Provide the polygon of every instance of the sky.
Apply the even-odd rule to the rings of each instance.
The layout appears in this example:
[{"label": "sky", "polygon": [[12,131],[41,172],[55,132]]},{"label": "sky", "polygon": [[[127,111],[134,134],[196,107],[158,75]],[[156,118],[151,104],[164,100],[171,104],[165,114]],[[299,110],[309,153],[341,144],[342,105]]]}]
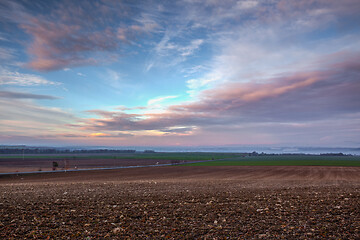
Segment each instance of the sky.
[{"label": "sky", "polygon": [[360,147],[360,0],[354,0],[184,0],[180,1],[62,0],[0,0],[0,144],[14,144],[68,146],[212,146],[233,145]]}]

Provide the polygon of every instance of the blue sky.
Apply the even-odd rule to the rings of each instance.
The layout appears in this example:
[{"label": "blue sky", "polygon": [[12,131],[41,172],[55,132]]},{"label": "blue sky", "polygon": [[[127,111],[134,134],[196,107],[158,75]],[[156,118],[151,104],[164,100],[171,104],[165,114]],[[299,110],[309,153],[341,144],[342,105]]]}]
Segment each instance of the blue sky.
[{"label": "blue sky", "polygon": [[104,145],[115,146],[138,145],[230,145],[333,146],[359,147],[360,141],[360,54],[360,3],[356,0],[337,1],[333,0],[265,1],[255,0],[199,1],[195,0],[177,1],[121,1],[109,0],[87,1],[15,1],[1,0],[0,8],[0,144],[59,145]]}]

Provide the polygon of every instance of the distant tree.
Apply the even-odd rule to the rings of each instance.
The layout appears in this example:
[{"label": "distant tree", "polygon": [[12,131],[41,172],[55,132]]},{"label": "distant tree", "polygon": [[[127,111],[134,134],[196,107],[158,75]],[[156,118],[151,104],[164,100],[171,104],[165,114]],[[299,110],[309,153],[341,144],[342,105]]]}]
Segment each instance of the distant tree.
[{"label": "distant tree", "polygon": [[259,154],[255,151],[254,151],[248,155],[252,156],[258,156]]}]

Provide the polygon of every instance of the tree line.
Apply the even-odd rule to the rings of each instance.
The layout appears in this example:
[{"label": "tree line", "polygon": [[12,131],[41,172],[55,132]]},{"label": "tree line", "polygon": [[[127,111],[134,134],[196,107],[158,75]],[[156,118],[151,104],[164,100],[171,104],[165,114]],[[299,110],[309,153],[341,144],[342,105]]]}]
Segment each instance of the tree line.
[{"label": "tree line", "polygon": [[0,150],[0,154],[54,154],[75,153],[134,153],[137,151],[135,150],[119,150],[105,149],[79,150],[60,149],[50,148],[3,148],[1,149]]}]

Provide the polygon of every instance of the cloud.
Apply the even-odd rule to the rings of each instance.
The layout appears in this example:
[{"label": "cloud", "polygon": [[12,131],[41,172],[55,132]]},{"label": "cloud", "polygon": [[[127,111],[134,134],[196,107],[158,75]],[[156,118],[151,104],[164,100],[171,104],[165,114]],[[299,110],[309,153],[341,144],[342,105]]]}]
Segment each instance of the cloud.
[{"label": "cloud", "polygon": [[0,68],[0,85],[13,85],[24,86],[45,85],[59,85],[59,83],[47,80],[40,76],[32,74],[28,74],[22,73],[15,71],[10,71],[4,68]]},{"label": "cloud", "polygon": [[9,41],[6,36],[5,34],[1,33],[0,34],[0,41],[7,41],[5,42]]},{"label": "cloud", "polygon": [[179,96],[162,96],[164,97],[159,97],[152,99],[151,98],[148,102],[148,105],[151,105],[158,104],[164,101],[171,99],[177,98]]},{"label": "cloud", "polygon": [[[207,100],[209,99],[211,100],[216,99],[216,101],[227,101],[230,99],[232,99],[231,103],[236,103],[232,100],[236,100],[239,103],[260,101],[262,99],[278,97],[279,96],[298,89],[313,85],[316,82],[321,80],[317,73],[307,73],[303,74],[300,74],[283,78],[281,77],[278,79],[268,80],[272,83],[230,83],[222,87],[215,89],[203,91],[201,98],[202,97]],[[236,106],[235,104],[231,106]]]},{"label": "cloud", "polygon": [[80,72],[78,72],[77,75],[83,77],[87,76],[86,75]]},{"label": "cloud", "polygon": [[354,89],[359,89],[358,75],[359,71],[358,57],[351,57],[346,61],[326,66],[326,70],[292,73],[284,74],[278,77],[258,82],[233,82],[211,89],[202,91],[199,95],[199,101],[193,103],[176,106],[171,106],[170,109],[182,112],[204,112],[217,114],[234,121],[241,119],[245,121],[288,121],[299,120],[297,121],[310,120],[331,117],[360,110],[359,99]]},{"label": "cloud", "polygon": [[122,133],[114,133],[116,134],[104,133],[99,132],[95,133],[91,133],[90,135],[87,136],[93,137],[97,137],[104,138],[104,137],[109,138],[128,138],[133,136],[132,134]]},{"label": "cloud", "polygon": [[[3,67],[7,66],[12,67],[20,67],[24,64],[23,63],[17,60],[18,55],[19,55],[17,50],[13,48],[9,47],[0,47],[0,60]],[[1,34],[0,36],[0,41],[1,39]],[[1,70],[1,66],[0,68]]]},{"label": "cloud", "polygon": [[108,111],[96,109],[97,110],[89,110],[85,112],[93,114],[106,118],[110,118],[114,116],[114,114],[115,116],[117,112],[113,111]]},{"label": "cloud", "polygon": [[15,99],[36,99],[43,100],[41,99],[47,100],[51,100],[58,99],[60,98],[48,95],[44,95],[27,93],[20,92],[4,91],[0,91],[0,98]]},{"label": "cloud", "polygon": [[[42,19],[31,17],[28,24],[20,25],[24,30],[34,38],[33,43],[29,46],[28,51],[35,58],[28,64],[31,68],[45,71],[61,69],[69,66],[92,65],[97,64],[97,60],[90,54],[93,52],[100,52],[113,50],[117,48],[116,35],[110,30],[96,31],[92,31],[85,26],[74,24],[70,25],[60,22],[55,22],[46,18]],[[68,14],[66,11],[64,14]]]},{"label": "cloud", "polygon": [[238,1],[236,4],[236,9],[242,10],[246,9],[250,9],[256,7],[259,3],[258,1],[254,1],[250,0],[251,1]]},{"label": "cloud", "polygon": [[121,111],[125,111],[138,110],[145,110],[149,108],[147,107],[142,106],[132,107],[128,108],[130,107],[120,106],[118,107],[114,108]]},{"label": "cloud", "polygon": [[15,57],[15,50],[13,49],[0,47],[0,59],[3,61],[9,61],[14,59]]},{"label": "cloud", "polygon": [[129,93],[130,89],[135,87],[137,85],[135,84],[129,83],[127,80],[127,74],[123,74],[122,72],[116,71],[110,69],[106,69],[106,70],[99,73],[99,77],[104,80],[104,84],[109,86],[111,90],[116,92],[117,93],[122,93],[126,88],[127,93]]},{"label": "cloud", "polygon": [[[42,123],[46,124],[51,123],[63,123],[68,121],[66,120],[74,120],[76,119],[73,115],[62,110],[58,108],[50,107],[44,107],[36,104],[30,101],[26,101],[21,98],[14,98],[10,101],[5,98],[0,98],[1,106],[1,111],[0,115],[2,120],[16,120],[34,122],[38,122],[38,124]],[[26,125],[31,127],[31,124]]]},{"label": "cloud", "polygon": [[167,67],[174,66],[183,62],[184,62],[192,55],[197,51],[204,42],[204,39],[197,39],[191,40],[189,44],[185,45],[181,45],[171,41],[172,38],[175,38],[178,33],[173,33],[169,34],[165,34],[161,41],[156,45],[153,51],[153,55],[151,59],[146,66],[146,71],[148,71],[152,68],[156,66],[157,67]]},{"label": "cloud", "polygon": [[196,39],[191,41],[190,45],[179,48],[178,51],[179,51],[181,56],[185,57],[189,56],[193,54],[195,50],[197,50],[204,41],[203,39]]},{"label": "cloud", "polygon": [[193,135],[196,130],[196,127],[172,127],[165,129],[161,129],[160,132],[165,134],[163,135],[165,136],[172,136],[170,135],[177,136],[188,136]]},{"label": "cloud", "polygon": [[153,14],[147,13],[143,13],[137,18],[135,18],[135,21],[138,23],[130,26],[131,29],[135,31],[141,32],[150,33],[154,31],[159,28],[160,28],[159,24],[153,19]]},{"label": "cloud", "polygon": [[[255,81],[262,82],[286,72],[295,72],[316,70],[319,65],[314,62],[322,60],[323,56],[342,51],[359,51],[360,49],[357,43],[359,40],[359,35],[352,32],[342,35],[331,32],[323,33],[322,30],[330,27],[323,22],[324,26],[299,27],[295,19],[288,20],[284,17],[283,21],[276,23],[272,22],[268,23],[258,19],[254,22],[249,22],[239,27],[234,26],[231,32],[218,33],[212,43],[217,50],[215,55],[204,63],[207,70],[194,76],[187,80],[188,93],[192,96],[196,96],[198,92],[207,89],[213,88],[217,85],[219,86],[228,82],[250,82]],[[320,36],[310,36],[316,28]],[[324,39],[323,35],[330,34],[331,36]]]},{"label": "cloud", "polygon": [[283,74],[275,78],[271,78],[264,82],[231,82],[219,87],[202,91],[198,96],[198,100],[170,106],[161,113],[128,114],[123,112],[113,111],[97,111],[98,115],[106,118],[97,118],[85,119],[77,124],[78,128],[99,132],[104,131],[156,131],[164,133],[170,132],[174,129],[184,129],[220,127],[229,128],[252,124],[263,126],[269,124],[309,122],[340,118],[346,119],[347,114],[360,113],[360,98],[358,92],[360,88],[359,78],[360,74],[359,55],[348,54],[348,60],[321,66],[322,70],[291,73]]},{"label": "cloud", "polygon": [[329,25],[335,26],[337,30],[346,32],[350,29],[357,29],[356,23],[359,19],[358,11],[360,7],[359,1],[355,0],[347,0],[343,1],[331,0],[325,0],[315,1],[309,0],[289,1],[285,0],[275,1],[239,1],[235,0],[223,1],[198,1],[192,0],[190,1],[184,1],[182,8],[187,9],[183,16],[184,21],[193,23],[192,27],[197,30],[209,30],[210,39],[217,39],[222,38],[227,35],[235,34],[244,28],[250,28],[254,31],[257,31],[258,27],[262,26],[266,29],[280,28],[284,30],[284,34],[291,35],[294,31],[304,34],[311,32],[317,29],[328,29]]},{"label": "cloud", "polygon": [[106,131],[134,131],[155,130],[159,131],[162,129],[168,129],[172,127],[185,127],[186,122],[182,121],[189,118],[189,114],[178,114],[176,117],[176,113],[172,113],[140,114],[129,114],[122,112],[117,112],[113,111],[111,112],[94,110],[104,118],[97,118],[85,119],[78,124],[72,126],[80,128],[84,130],[88,130],[97,132]]},{"label": "cloud", "polygon": [[41,139],[49,139],[44,135],[54,135],[67,133],[69,129],[66,125],[80,120],[74,116],[74,115],[58,108],[41,106],[33,102],[33,100],[46,99],[52,99],[51,96],[16,93],[5,93],[5,97],[0,97],[0,135],[2,136],[1,141],[8,144],[12,142],[23,142],[25,141],[29,143],[34,144],[41,142],[45,144],[50,144],[51,141],[41,141]]},{"label": "cloud", "polygon": [[[27,49],[31,59],[27,66],[33,69],[43,71],[49,71],[84,65],[93,65],[116,59],[118,55],[116,52],[124,44],[130,44],[132,39],[140,35],[139,31],[149,33],[158,26],[156,22],[148,17],[144,14],[138,17],[139,13],[135,8],[131,8],[130,5],[114,1],[100,1],[92,3],[83,1],[79,2],[73,2],[65,1],[34,5],[29,5],[25,2],[16,2],[5,1],[4,6],[1,12],[5,20],[16,24],[28,34],[32,40]],[[48,12],[42,11],[43,6],[51,10]],[[138,25],[133,24],[131,28],[131,23],[137,23]]]}]

